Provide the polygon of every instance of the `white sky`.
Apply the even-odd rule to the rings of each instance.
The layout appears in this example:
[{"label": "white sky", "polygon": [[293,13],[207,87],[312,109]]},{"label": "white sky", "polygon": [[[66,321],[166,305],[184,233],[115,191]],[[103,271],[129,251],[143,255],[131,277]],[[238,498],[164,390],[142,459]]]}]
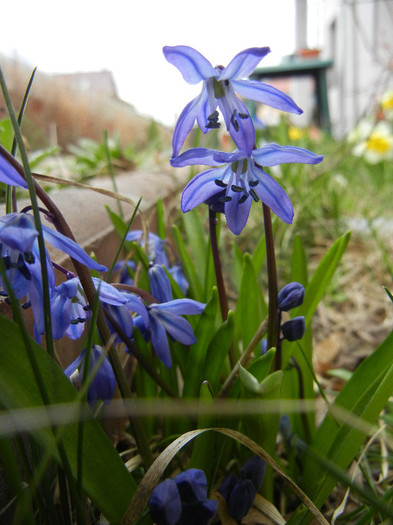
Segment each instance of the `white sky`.
[{"label": "white sky", "polygon": [[150,115],[162,122],[172,125],[186,103],[199,93],[201,87],[188,85],[183,79],[179,71],[165,60],[161,50],[164,45],[189,45],[194,47],[209,59],[213,65],[221,64],[225,66],[236,53],[248,47],[270,46],[272,52],[260,64],[276,63],[282,55],[293,53],[295,46],[294,0],[153,0],[3,0],[1,14],[0,51],[7,55],[17,57],[44,72],[59,72],[90,71],[108,69],[113,72],[120,97],[134,105],[139,112]]}]

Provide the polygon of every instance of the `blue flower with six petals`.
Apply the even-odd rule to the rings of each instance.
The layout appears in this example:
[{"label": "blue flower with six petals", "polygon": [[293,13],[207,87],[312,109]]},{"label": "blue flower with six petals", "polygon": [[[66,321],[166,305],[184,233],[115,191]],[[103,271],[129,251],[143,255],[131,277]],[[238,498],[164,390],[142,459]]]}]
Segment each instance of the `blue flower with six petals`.
[{"label": "blue flower with six petals", "polygon": [[201,203],[206,203],[225,213],[229,229],[236,235],[240,234],[248,219],[252,201],[260,200],[285,222],[291,224],[293,219],[293,208],[288,196],[278,183],[261,167],[270,167],[286,163],[295,162],[309,164],[316,164],[322,161],[323,157],[305,149],[293,146],[282,146],[275,144],[268,144],[259,149],[253,149],[249,155],[239,150],[230,153],[204,148],[195,148],[187,151],[170,161],[173,167],[179,167],[198,164],[216,166],[195,176],[187,185],[183,192],[181,200],[181,208],[183,212],[189,211]]},{"label": "blue flower with six petals", "polygon": [[262,58],[270,52],[269,47],[249,48],[237,54],[225,68],[221,66],[215,67],[202,55],[191,47],[181,45],[163,47],[163,52],[167,60],[179,69],[187,83],[196,84],[203,80],[203,86],[201,94],[187,104],[180,115],[174,130],[172,145],[173,149],[173,157],[177,156],[196,119],[203,133],[220,126],[217,106],[221,111],[228,131],[239,149],[250,155],[255,141],[255,132],[253,123],[246,106],[236,94],[255,101],[266,104],[277,109],[298,114],[303,112],[288,95],[273,87],[255,80],[246,79],[254,70]]}]

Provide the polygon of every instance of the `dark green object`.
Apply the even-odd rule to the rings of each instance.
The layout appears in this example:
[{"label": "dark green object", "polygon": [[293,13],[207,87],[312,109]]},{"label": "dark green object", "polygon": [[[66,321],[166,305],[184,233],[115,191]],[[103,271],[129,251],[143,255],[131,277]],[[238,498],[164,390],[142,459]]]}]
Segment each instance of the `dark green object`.
[{"label": "dark green object", "polygon": [[273,78],[293,77],[304,76],[310,76],[314,78],[315,84],[315,90],[317,101],[317,122],[318,126],[328,133],[331,134],[331,129],[329,109],[327,85],[326,75],[327,69],[333,65],[333,60],[328,60],[295,59],[285,59],[278,65],[256,69],[250,78],[255,80],[263,80]]}]

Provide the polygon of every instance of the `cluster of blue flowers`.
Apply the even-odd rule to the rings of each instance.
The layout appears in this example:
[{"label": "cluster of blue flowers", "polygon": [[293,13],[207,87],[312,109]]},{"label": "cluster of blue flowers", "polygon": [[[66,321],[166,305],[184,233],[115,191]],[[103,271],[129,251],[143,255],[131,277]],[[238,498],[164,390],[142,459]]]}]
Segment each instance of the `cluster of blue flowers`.
[{"label": "cluster of blue flowers", "polygon": [[[168,46],[163,49],[166,59],[179,69],[186,81],[191,84],[203,82],[201,94],[189,103],[182,111],[175,127],[172,144],[173,148],[171,164],[176,167],[199,164],[213,167],[195,176],[184,189],[181,202],[181,208],[184,213],[205,202],[217,212],[224,213],[230,230],[236,235],[240,234],[248,219],[252,202],[260,200],[286,223],[293,223],[293,208],[289,198],[282,188],[263,168],[287,163],[296,162],[308,164],[318,164],[324,157],[298,147],[269,144],[257,149],[255,145],[255,128],[247,107],[236,94],[287,112],[298,114],[303,112],[289,96],[277,89],[258,81],[246,79],[254,70],[262,58],[271,51],[268,47],[246,49],[235,56],[225,68],[221,66],[213,67],[211,63],[197,51],[187,46]],[[218,107],[221,112],[227,129],[237,148],[234,152],[228,153],[206,148],[195,148],[179,154],[186,138],[196,120],[203,134],[220,127]]]},{"label": "cluster of blue flowers", "polygon": [[[151,300],[142,299],[134,290],[120,289],[100,278],[92,278],[101,306],[117,324],[128,339],[132,340],[134,327],[140,330],[146,340],[151,340],[157,356],[168,367],[172,366],[167,335],[185,345],[191,345],[196,341],[191,325],[182,316],[202,313],[205,304],[189,299],[172,299],[171,285],[164,265],[183,291],[187,290],[188,284],[179,265],[170,266],[165,250],[165,242],[150,232],[148,238],[148,255],[152,265],[148,273],[151,289]],[[23,300],[22,307],[32,309],[34,321],[34,334],[36,341],[40,343],[45,330],[43,290],[40,253],[38,245],[38,234],[33,215],[25,212],[18,213],[14,212],[0,218],[0,255],[6,280],[0,276],[0,294],[8,301],[7,280],[17,300]],[[52,325],[52,337],[59,340],[65,336],[75,340],[81,337],[91,316],[90,307],[85,298],[79,278],[66,270],[67,280],[56,286],[54,267],[47,251],[45,249],[45,262],[47,271]],[[102,364],[88,390],[88,400],[93,406],[100,397],[104,402],[113,396],[115,380],[111,367],[100,346],[94,346],[91,353],[89,371],[98,361]],[[54,229],[42,225],[44,240],[96,272],[105,272],[107,268],[93,260],[77,243]],[[16,186],[26,187],[26,183],[14,167],[1,156],[0,169],[0,181]],[[77,385],[80,371],[83,367],[85,351],[64,371]],[[144,242],[141,230],[128,233],[127,240]],[[132,283],[127,272],[123,272],[125,285]],[[122,341],[117,333],[115,341]],[[110,328],[115,332],[115,328],[109,323]]]}]

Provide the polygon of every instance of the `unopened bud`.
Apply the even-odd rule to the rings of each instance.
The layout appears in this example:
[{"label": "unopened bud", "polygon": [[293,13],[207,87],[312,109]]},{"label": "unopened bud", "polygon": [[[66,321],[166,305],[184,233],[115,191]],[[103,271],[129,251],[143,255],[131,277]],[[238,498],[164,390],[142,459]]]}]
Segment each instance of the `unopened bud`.
[{"label": "unopened bud", "polygon": [[291,282],[282,288],[278,295],[278,308],[283,311],[288,311],[299,306],[303,303],[304,299],[304,286],[297,282]]},{"label": "unopened bud", "polygon": [[281,330],[284,338],[290,341],[295,341],[300,339],[303,337],[305,330],[305,321],[304,316],[298,316],[286,322],[281,325]]}]

